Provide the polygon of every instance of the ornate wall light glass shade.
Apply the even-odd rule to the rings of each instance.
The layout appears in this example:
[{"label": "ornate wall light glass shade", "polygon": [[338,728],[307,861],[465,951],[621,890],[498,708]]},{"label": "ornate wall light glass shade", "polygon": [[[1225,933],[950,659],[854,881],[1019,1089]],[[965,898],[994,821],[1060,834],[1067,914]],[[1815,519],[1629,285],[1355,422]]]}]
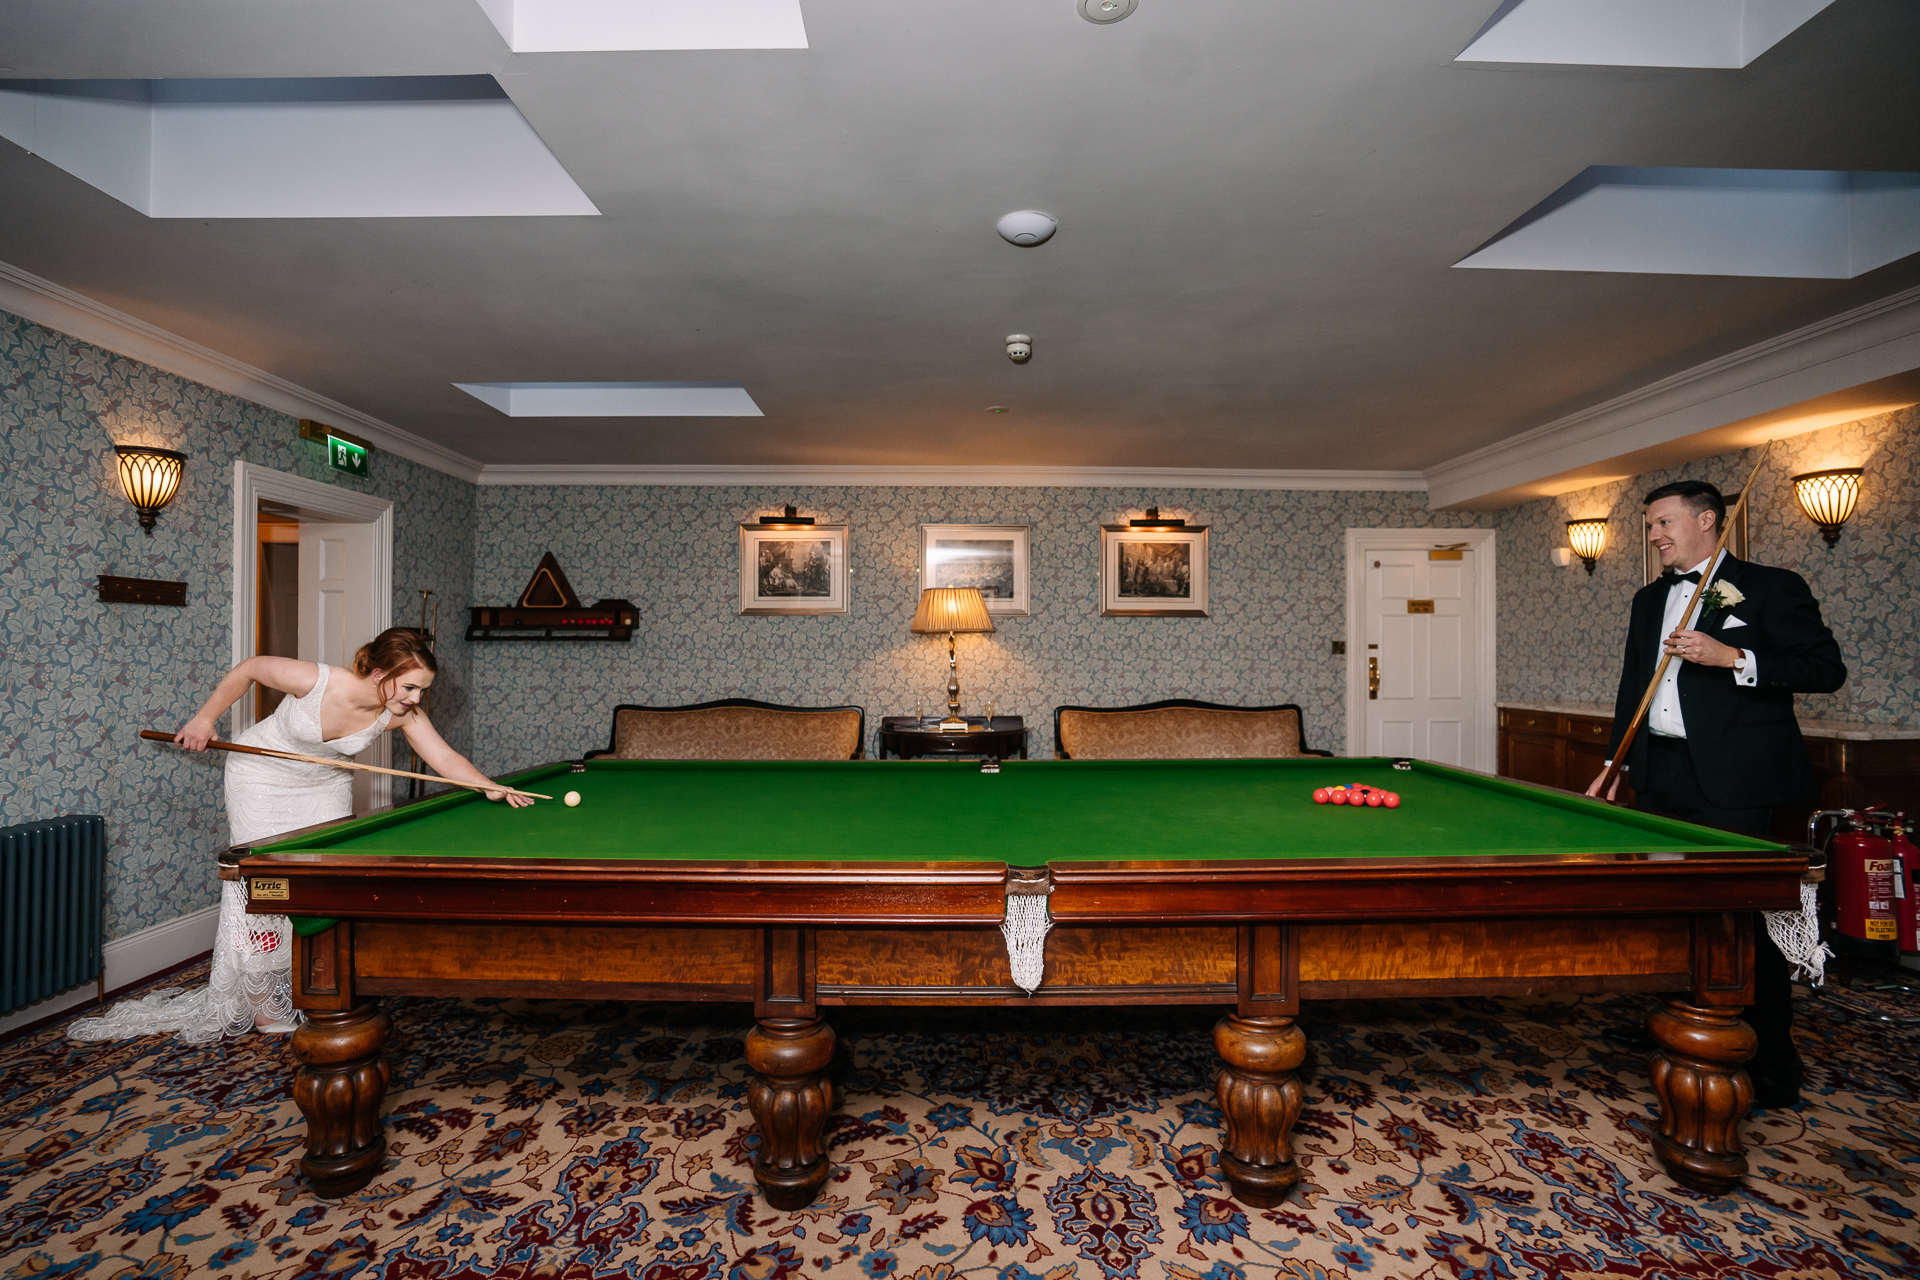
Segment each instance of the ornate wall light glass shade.
[{"label": "ornate wall light glass shade", "polygon": [[1573,554],[1581,558],[1589,575],[1594,572],[1597,559],[1604,551],[1607,535],[1607,521],[1603,518],[1590,518],[1566,522],[1567,535]]},{"label": "ornate wall light glass shade", "polygon": [[174,499],[181,483],[186,456],[178,452],[141,445],[116,445],[119,476],[123,490],[138,513],[140,526],[151,536],[159,514]]},{"label": "ornate wall light glass shade", "polygon": [[1824,538],[1829,547],[1836,544],[1842,528],[1856,508],[1862,475],[1862,468],[1840,468],[1801,474],[1793,478],[1795,496],[1799,506],[1808,519],[1820,527]]},{"label": "ornate wall light glass shade", "polygon": [[995,628],[980,591],[975,588],[931,588],[923,590],[911,627],[915,634],[947,634],[949,650],[948,715],[937,725],[941,732],[966,732],[969,726],[960,713],[957,661],[954,636],[958,632],[992,632]]}]

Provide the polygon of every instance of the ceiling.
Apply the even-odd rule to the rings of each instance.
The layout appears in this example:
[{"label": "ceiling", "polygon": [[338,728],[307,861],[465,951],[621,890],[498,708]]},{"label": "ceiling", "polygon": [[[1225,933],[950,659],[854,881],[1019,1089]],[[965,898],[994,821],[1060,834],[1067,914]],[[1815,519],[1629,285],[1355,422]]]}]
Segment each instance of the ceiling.
[{"label": "ceiling", "polygon": [[[568,217],[151,219],[9,142],[0,141],[0,260],[483,463],[979,465],[1426,470],[1781,333],[1920,285],[1920,254],[1847,280],[1452,269],[1456,263],[1591,165],[1920,171],[1920,7],[1909,0],[1839,0],[1741,71],[1454,63],[1498,0],[1145,0],[1124,23],[1089,25],[1067,0],[804,0],[807,50],[512,54],[474,0],[0,0],[0,78],[494,76],[601,215]],[[510,419],[453,386],[470,383],[737,380],[766,415],[758,418]],[[993,232],[999,215],[1038,207],[1061,220],[1050,244],[1015,249]],[[1005,336],[1032,334],[1033,361],[1010,363]]]}]

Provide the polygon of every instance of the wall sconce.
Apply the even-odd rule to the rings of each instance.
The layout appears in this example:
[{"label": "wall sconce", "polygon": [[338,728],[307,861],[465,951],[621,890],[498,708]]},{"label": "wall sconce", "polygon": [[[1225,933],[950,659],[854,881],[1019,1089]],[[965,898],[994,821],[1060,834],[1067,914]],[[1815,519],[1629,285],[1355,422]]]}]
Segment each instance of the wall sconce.
[{"label": "wall sconce", "polygon": [[1840,468],[1802,474],[1793,478],[1794,492],[1798,504],[1808,519],[1820,527],[1824,538],[1830,548],[1836,544],[1842,528],[1856,508],[1862,474],[1862,468]]},{"label": "wall sconce", "polygon": [[151,538],[159,514],[174,498],[181,482],[186,456],[182,453],[142,445],[115,445],[120,480],[126,496],[139,513],[139,523]]},{"label": "wall sconce", "polygon": [[1146,507],[1144,518],[1129,519],[1128,526],[1134,529],[1185,529],[1187,521],[1183,518],[1161,516],[1158,506]]},{"label": "wall sconce", "polygon": [[1589,576],[1594,572],[1597,559],[1604,551],[1607,534],[1607,521],[1603,517],[1566,521],[1567,536],[1572,553],[1583,561]]},{"label": "wall sconce", "polygon": [[767,528],[805,528],[813,526],[816,522],[815,518],[798,515],[796,506],[787,504],[783,513],[761,516],[756,527]]}]

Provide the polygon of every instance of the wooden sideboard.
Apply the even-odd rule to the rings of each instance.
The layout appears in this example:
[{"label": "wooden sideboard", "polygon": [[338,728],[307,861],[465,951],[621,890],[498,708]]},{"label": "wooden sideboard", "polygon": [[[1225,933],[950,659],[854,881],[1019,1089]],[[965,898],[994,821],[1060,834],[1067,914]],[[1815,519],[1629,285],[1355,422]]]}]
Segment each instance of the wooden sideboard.
[{"label": "wooden sideboard", "polygon": [[[1920,814],[1920,728],[1811,721],[1801,725],[1811,764],[1821,785],[1821,808],[1860,808],[1876,803],[1911,815]],[[1581,792],[1604,767],[1613,719],[1607,709],[1571,703],[1559,707],[1505,703],[1499,707],[1498,768],[1500,775]],[[1779,840],[1805,840],[1807,819],[1815,806],[1803,805],[1776,808],[1772,835]],[[1622,798],[1630,799],[1629,789],[1623,785]]]},{"label": "wooden sideboard", "polygon": [[[1517,707],[1499,707],[1498,771],[1501,775],[1568,790],[1583,791],[1604,766],[1611,728],[1611,717]],[[1622,799],[1630,799],[1629,788],[1622,784]]]},{"label": "wooden sideboard", "polygon": [[1817,723],[1802,726],[1810,761],[1822,785],[1821,808],[1862,808],[1876,803],[1911,816],[1920,814],[1920,730],[1910,731],[1913,736],[1862,740],[1828,735]]}]

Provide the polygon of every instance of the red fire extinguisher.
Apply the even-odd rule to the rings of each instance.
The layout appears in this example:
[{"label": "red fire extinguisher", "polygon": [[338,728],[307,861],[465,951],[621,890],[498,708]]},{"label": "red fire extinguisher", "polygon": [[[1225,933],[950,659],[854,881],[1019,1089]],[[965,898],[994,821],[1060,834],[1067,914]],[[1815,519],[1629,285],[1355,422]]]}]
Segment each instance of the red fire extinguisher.
[{"label": "red fire extinguisher", "polygon": [[1898,945],[1898,923],[1895,910],[1894,844],[1885,832],[1887,823],[1872,809],[1849,813],[1829,844],[1828,873],[1834,884],[1836,952],[1896,958]]},{"label": "red fire extinguisher", "polygon": [[1898,947],[1903,956],[1920,953],[1920,894],[1916,894],[1915,878],[1920,872],[1920,851],[1913,842],[1916,823],[1906,819],[1904,814],[1895,814],[1889,833],[1894,859],[1894,892]]}]

